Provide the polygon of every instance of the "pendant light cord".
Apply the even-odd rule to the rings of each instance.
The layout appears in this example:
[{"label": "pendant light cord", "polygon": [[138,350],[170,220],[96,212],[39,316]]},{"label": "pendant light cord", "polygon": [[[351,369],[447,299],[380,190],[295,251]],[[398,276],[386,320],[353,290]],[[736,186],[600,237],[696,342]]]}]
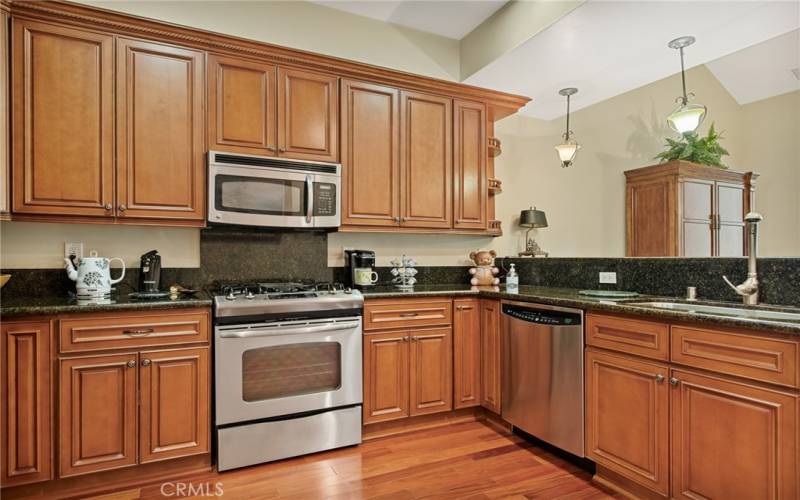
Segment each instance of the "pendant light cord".
[{"label": "pendant light cord", "polygon": [[569,128],[570,102],[570,95],[566,95],[567,101],[567,109],[566,124],[565,141],[568,142],[569,140],[570,132]]},{"label": "pendant light cord", "polygon": [[686,87],[685,71],[684,62],[684,50],[681,46],[679,50],[680,51],[681,69],[682,85],[683,95],[682,100],[683,100],[682,104],[685,106],[688,102]]}]

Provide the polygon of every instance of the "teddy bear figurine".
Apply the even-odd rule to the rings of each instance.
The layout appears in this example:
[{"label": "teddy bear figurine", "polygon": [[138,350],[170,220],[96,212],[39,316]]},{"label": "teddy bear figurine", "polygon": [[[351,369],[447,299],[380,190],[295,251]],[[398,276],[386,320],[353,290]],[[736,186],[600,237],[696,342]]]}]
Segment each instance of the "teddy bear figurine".
[{"label": "teddy bear figurine", "polygon": [[475,267],[469,268],[469,273],[472,277],[470,281],[471,285],[476,286],[495,286],[500,283],[500,279],[496,277],[500,270],[492,265],[497,253],[493,250],[480,250],[474,251],[469,254],[470,259],[475,263]]}]

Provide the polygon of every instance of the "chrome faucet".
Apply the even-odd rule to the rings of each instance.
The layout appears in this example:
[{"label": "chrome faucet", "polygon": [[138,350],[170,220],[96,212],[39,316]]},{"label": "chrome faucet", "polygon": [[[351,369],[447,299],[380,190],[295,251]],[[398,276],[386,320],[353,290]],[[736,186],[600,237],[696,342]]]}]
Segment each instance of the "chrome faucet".
[{"label": "chrome faucet", "polygon": [[756,262],[757,254],[757,225],[763,218],[759,213],[753,212],[749,212],[744,218],[748,235],[748,270],[747,279],[742,283],[738,285],[733,285],[729,279],[723,275],[725,282],[738,294],[742,296],[744,305],[758,305],[759,285]]}]

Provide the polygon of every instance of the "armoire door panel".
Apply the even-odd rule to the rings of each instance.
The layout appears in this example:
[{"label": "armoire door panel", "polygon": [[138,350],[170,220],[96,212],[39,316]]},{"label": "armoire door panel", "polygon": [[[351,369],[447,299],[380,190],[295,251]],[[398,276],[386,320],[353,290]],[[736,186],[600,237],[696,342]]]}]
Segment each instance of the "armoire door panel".
[{"label": "armoire door panel", "polygon": [[630,256],[666,256],[675,254],[675,242],[671,229],[674,225],[674,221],[669,221],[670,213],[672,184],[667,180],[663,180],[656,182],[630,184],[627,189],[628,205],[628,252]]},{"label": "armoire door panel", "polygon": [[205,220],[204,105],[204,53],[168,45],[121,38],[117,42],[117,96],[118,198],[117,215],[121,217],[139,217],[196,220]]},{"label": "armoire door panel", "polygon": [[486,113],[484,104],[465,101],[454,101],[453,106],[454,111],[453,172],[453,199],[454,203],[453,218],[453,227],[461,229],[486,229],[486,207],[488,194],[487,177],[487,160]]},{"label": "armoire door panel", "polygon": [[713,242],[712,227],[710,223],[683,220],[682,225],[682,252],[681,256],[688,257],[711,257],[713,254]]},{"label": "armoire door panel", "polygon": [[137,387],[136,378],[137,354],[123,354],[74,358],[64,358],[60,360],[59,401],[59,478],[135,465],[137,462]]},{"label": "armoire door panel", "polygon": [[401,225],[409,227],[448,228],[452,227],[452,101],[446,98],[413,92],[405,92],[401,93],[401,174],[403,178],[401,192]]},{"label": "armoire door panel", "polygon": [[113,37],[106,35],[15,18],[13,25],[13,142],[14,212],[27,214],[105,216],[113,215],[114,191]]},{"label": "armoire door panel", "polygon": [[438,329],[422,329],[409,332],[410,336],[410,412],[412,416],[452,410],[453,385],[452,356],[452,333],[450,328],[440,328]]},{"label": "armoire door panel", "polygon": [[743,220],[744,216],[745,189],[743,184],[730,184],[718,182],[716,186],[717,214],[717,256],[732,257],[745,255],[745,224]]},{"label": "armoire door panel", "polygon": [[342,157],[343,211],[342,224],[390,226],[399,226],[400,185],[399,130],[399,91],[393,88],[344,79],[342,83],[342,139],[341,143]]},{"label": "armoire door panel", "polygon": [[0,334],[0,358],[2,362],[2,427],[0,439],[3,456],[0,462],[0,484],[4,487],[24,484],[52,479],[52,439],[50,337],[50,322],[14,323],[4,322]]},{"label": "armoire door panel", "polygon": [[338,160],[338,80],[335,76],[295,69],[278,67],[278,143],[280,156],[299,159],[334,162]]},{"label": "armoire door panel", "polygon": [[145,352],[140,352],[140,463],[209,452],[210,416],[209,390],[210,386],[208,347]]},{"label": "armoire door panel", "polygon": [[272,156],[277,154],[276,115],[276,69],[274,65],[238,58],[215,55],[208,55],[208,105],[209,149],[259,155]]}]

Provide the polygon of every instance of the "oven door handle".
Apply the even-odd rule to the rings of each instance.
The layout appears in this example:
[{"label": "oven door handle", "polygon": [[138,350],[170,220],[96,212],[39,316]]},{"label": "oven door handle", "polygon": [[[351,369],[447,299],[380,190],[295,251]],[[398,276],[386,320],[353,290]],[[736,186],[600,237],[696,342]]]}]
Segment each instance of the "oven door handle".
[{"label": "oven door handle", "polygon": [[243,330],[222,331],[218,333],[220,338],[245,338],[264,337],[305,334],[322,333],[354,329],[360,325],[357,321],[343,323],[336,323],[327,325],[307,326],[303,327],[269,328],[270,329],[258,328]]},{"label": "oven door handle", "polygon": [[306,214],[306,222],[310,223],[312,222],[314,202],[313,185],[313,176],[309,175],[306,175],[305,181],[306,199],[307,203]]}]

